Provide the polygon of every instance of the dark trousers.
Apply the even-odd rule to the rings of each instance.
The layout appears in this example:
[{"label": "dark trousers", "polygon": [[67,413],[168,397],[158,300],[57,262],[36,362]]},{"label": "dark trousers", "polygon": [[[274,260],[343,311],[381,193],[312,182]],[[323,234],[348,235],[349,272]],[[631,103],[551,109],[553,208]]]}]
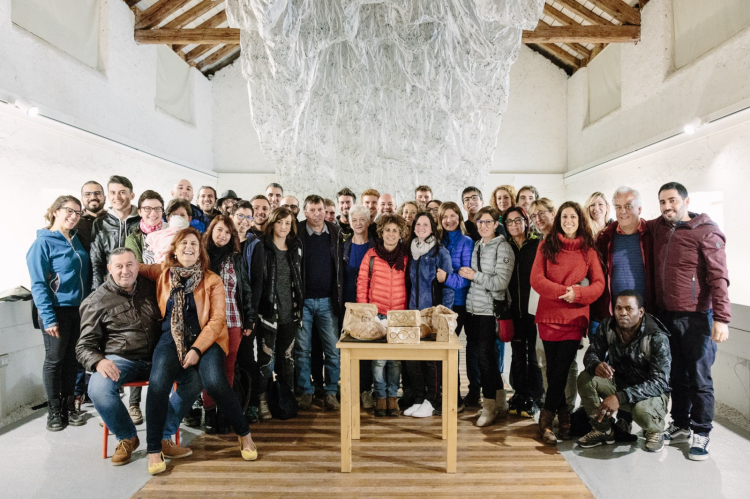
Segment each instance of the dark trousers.
[{"label": "dark trousers", "polygon": [[[481,379],[481,387],[484,398],[494,400],[496,396],[496,391],[503,388],[503,380],[499,369],[498,354],[496,347],[496,322],[494,316],[486,316],[469,314],[466,325],[467,329],[467,340],[473,335],[476,346],[478,358],[478,363]],[[467,344],[467,360],[468,358],[468,342]]]},{"label": "dark trousers", "polygon": [[564,340],[562,341],[543,341],[547,367],[546,370],[548,385],[544,404],[544,408],[554,412],[566,406],[565,389],[568,378],[568,373],[572,364],[576,357],[578,348],[580,344],[580,340]]},{"label": "dark trousers", "polygon": [[372,361],[370,360],[360,360],[360,389],[362,392],[367,391],[371,391],[373,388]]},{"label": "dark trousers", "polygon": [[277,380],[287,385],[290,390],[294,390],[294,350],[297,327],[296,323],[292,322],[285,324],[278,324],[276,331],[263,324],[259,327],[258,346],[258,363],[260,370],[260,380],[258,393],[263,394],[267,393],[270,382],[273,378],[274,368],[277,375]]},{"label": "dark trousers", "polygon": [[237,357],[237,366],[246,372],[250,377],[251,384],[249,405],[259,407],[259,401],[260,371],[256,356],[260,326],[257,326],[252,335],[247,337],[243,336],[240,342]]},{"label": "dark trousers", "polygon": [[527,316],[526,318],[513,321],[515,334],[513,339],[510,343],[512,351],[511,368],[512,383],[516,394],[522,397],[540,401],[544,393],[541,370],[538,364],[536,354],[536,344],[537,332],[533,316]]},{"label": "dark trousers", "polygon": [[692,428],[695,433],[707,435],[711,432],[714,413],[714,393],[711,369],[715,359],[717,345],[711,338],[713,319],[712,310],[707,312],[676,312],[660,311],[657,315],[670,333],[669,339],[672,358],[670,382],[672,389],[672,403],[671,414],[675,425],[681,428]]},{"label": "dark trousers", "polygon": [[410,385],[411,392],[414,396],[414,404],[421,404],[424,400],[428,400],[435,408],[441,400],[441,384],[442,376],[439,377],[438,366],[438,362],[434,361],[403,361],[405,368],[409,373],[408,378]]},{"label": "dark trousers", "polygon": [[[466,347],[465,356],[467,377],[469,382],[469,393],[478,393],[481,388],[481,376],[479,366],[479,361],[476,336],[468,327],[467,320],[470,314],[466,311],[466,305],[462,306],[455,306],[451,309],[458,314],[456,330],[456,335],[459,336],[462,330],[466,335]],[[460,374],[459,376],[459,387],[458,394],[461,398],[460,389]]]},{"label": "dark trousers", "polygon": [[78,397],[86,394],[88,389],[88,378],[85,367],[79,363],[77,365],[77,372],[74,391],[74,395]]},{"label": "dark trousers", "polygon": [[54,337],[42,330],[45,352],[45,357],[43,365],[43,383],[47,400],[57,400],[63,397],[68,397],[74,394],[78,369],[78,364],[75,353],[75,347],[80,335],[80,316],[78,307],[54,307],[60,337]]},{"label": "dark trousers", "polygon": [[[225,355],[221,347],[215,343],[204,352],[197,364],[185,369],[180,365],[175,344],[170,333],[163,333],[156,347],[153,356],[146,407],[147,429],[147,453],[157,453],[161,451],[161,443],[170,403],[170,395],[174,382],[187,371],[194,370],[198,372],[202,385],[215,402],[219,410],[238,436],[244,436],[250,433],[249,426],[238,401],[226,376]],[[179,403],[178,413],[187,412],[194,401],[194,396]]]}]

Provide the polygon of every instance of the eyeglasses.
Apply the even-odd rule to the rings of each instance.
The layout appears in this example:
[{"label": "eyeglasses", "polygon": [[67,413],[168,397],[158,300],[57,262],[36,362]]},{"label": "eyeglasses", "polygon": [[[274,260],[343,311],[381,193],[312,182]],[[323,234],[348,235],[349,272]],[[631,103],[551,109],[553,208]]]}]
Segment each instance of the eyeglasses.
[{"label": "eyeglasses", "polygon": [[484,226],[488,227],[493,224],[496,223],[494,220],[479,220],[477,221],[476,222],[477,226],[480,227]]},{"label": "eyeglasses", "polygon": [[430,213],[437,214],[439,210],[439,207],[434,208],[428,209],[428,210]]},{"label": "eyeglasses", "polygon": [[523,225],[524,221],[523,218],[519,217],[511,220],[506,220],[506,223],[508,226],[517,224],[519,225]]},{"label": "eyeglasses", "polygon": [[283,204],[282,207],[292,210],[297,210],[299,209],[298,205],[295,205]]},{"label": "eyeglasses", "polygon": [[235,216],[241,221],[245,220],[252,221],[254,220],[254,217],[249,215],[247,216],[240,214],[237,213],[233,216]]},{"label": "eyeglasses", "polygon": [[534,220],[540,219],[542,215],[546,213],[550,213],[550,210],[540,210],[531,215],[530,216],[531,219]]},{"label": "eyeglasses", "polygon": [[93,191],[91,192],[83,192],[83,197],[87,198],[92,197],[103,197],[103,191]]},{"label": "eyeglasses", "polygon": [[620,210],[630,211],[634,210],[634,206],[631,204],[627,204],[623,206],[621,205],[615,205],[615,211],[622,211]]},{"label": "eyeglasses", "polygon": [[84,212],[82,211],[77,211],[67,207],[63,207],[62,210],[63,208],[66,212],[67,217],[68,216],[73,215],[77,215],[75,216],[80,217],[82,216]]},{"label": "eyeglasses", "polygon": [[480,196],[476,194],[475,195],[467,196],[463,198],[463,202],[466,203],[467,203],[470,201],[476,201],[480,200]]},{"label": "eyeglasses", "polygon": [[161,207],[141,207],[140,210],[141,210],[147,215],[151,214],[152,211],[157,214],[162,214],[165,210]]}]

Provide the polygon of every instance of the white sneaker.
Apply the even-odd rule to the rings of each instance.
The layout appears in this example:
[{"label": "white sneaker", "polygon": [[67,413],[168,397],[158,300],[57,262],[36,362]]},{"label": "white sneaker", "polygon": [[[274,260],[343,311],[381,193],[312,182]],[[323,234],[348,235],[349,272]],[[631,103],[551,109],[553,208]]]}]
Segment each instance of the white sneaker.
[{"label": "white sneaker", "polygon": [[421,404],[414,404],[411,406],[403,412],[403,415],[408,416],[412,416],[414,412],[416,412],[421,406]]},{"label": "white sneaker", "polygon": [[431,401],[425,400],[419,407],[416,411],[411,414],[412,417],[419,418],[423,418],[428,417],[433,415],[434,408],[430,402]]},{"label": "white sneaker", "polygon": [[494,400],[484,398],[483,401],[483,407],[480,413],[479,418],[476,423],[476,426],[481,427],[487,426],[492,424],[497,416],[496,407],[496,401]]},{"label": "white sneaker", "polygon": [[372,391],[363,391],[360,396],[362,407],[365,409],[371,409],[375,407],[375,401],[372,395]]}]

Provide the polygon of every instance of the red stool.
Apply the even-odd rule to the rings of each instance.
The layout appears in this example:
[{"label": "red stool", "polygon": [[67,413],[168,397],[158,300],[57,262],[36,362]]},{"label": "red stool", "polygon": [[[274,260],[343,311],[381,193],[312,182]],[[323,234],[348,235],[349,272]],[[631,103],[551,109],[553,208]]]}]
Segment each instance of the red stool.
[{"label": "red stool", "polygon": [[[107,460],[108,448],[108,441],[109,431],[106,423],[102,422],[103,424],[103,447],[102,458]],[[134,382],[123,384],[122,387],[141,387],[148,386],[148,381],[142,381],[140,382]],[[180,444],[180,431],[178,426],[177,432],[175,436],[175,442],[178,447]],[[174,383],[174,390],[176,391],[177,387],[177,383]]]}]

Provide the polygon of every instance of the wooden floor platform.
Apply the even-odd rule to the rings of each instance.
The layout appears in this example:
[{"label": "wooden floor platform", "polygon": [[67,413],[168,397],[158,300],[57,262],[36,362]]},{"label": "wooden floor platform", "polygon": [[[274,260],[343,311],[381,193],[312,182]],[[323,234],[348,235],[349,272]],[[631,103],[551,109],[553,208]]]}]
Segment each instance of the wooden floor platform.
[{"label": "wooden floor platform", "polygon": [[168,462],[167,472],[152,478],[134,497],[140,499],[150,498],[297,497],[477,497],[521,497],[525,499],[540,497],[589,498],[593,496],[555,448],[544,446],[535,439],[536,427],[532,420],[511,417],[486,428],[474,427],[473,409],[458,415],[458,465],[456,474],[445,474],[445,441],[441,439],[441,421],[439,417],[420,419],[402,416],[395,418],[374,418],[371,412],[362,414],[361,440],[353,442],[353,471],[347,474],[340,472],[340,421],[338,412],[326,412],[315,404],[312,409],[289,421],[274,420],[250,426],[261,457],[255,462],[242,462],[236,437],[203,435],[192,441],[193,456],[185,459]]}]

